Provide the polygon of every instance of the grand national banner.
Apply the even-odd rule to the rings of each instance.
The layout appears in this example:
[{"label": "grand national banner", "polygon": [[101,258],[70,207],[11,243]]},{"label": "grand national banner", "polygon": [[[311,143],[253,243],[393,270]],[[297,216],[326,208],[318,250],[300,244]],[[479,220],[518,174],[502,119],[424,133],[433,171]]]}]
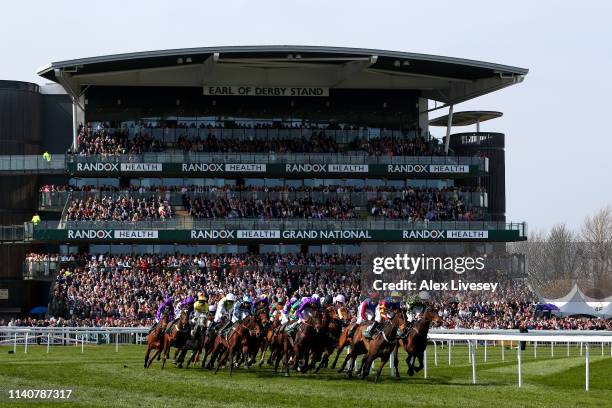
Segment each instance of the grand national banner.
[{"label": "grand national banner", "polygon": [[203,91],[204,95],[219,96],[263,96],[296,97],[306,96],[317,97],[329,97],[329,88],[325,87],[281,87],[259,86],[204,86]]}]

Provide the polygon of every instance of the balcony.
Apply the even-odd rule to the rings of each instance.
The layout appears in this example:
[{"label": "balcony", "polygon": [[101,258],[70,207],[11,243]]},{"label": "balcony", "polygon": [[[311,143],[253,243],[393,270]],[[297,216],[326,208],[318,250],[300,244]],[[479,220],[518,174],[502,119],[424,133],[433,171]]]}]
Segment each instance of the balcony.
[{"label": "balcony", "polygon": [[[193,199],[198,197],[209,199],[223,198],[230,199],[278,200],[289,201],[306,198],[311,198],[316,202],[324,202],[328,200],[341,200],[347,202],[356,207],[363,207],[362,210],[369,211],[369,202],[378,198],[384,198],[390,200],[404,197],[407,193],[378,191],[366,192],[330,192],[288,191],[230,191],[221,190],[217,191],[192,191],[185,193]],[[97,198],[110,197],[114,199],[120,197],[146,198],[155,197],[163,197],[173,207],[183,206],[182,192],[145,192],[141,193],[130,191],[115,192],[107,191],[55,191],[53,192],[39,192],[39,210],[62,211],[68,202],[75,200],[85,200],[93,197]],[[486,192],[465,192],[458,195],[468,207],[486,208],[488,204],[488,196]],[[444,198],[454,198],[457,194],[452,192],[440,192]]]}]

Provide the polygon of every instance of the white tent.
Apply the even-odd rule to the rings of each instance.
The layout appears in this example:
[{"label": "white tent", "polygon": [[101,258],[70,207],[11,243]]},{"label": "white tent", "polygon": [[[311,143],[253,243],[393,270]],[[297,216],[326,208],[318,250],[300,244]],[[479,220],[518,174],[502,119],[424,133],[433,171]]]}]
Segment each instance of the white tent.
[{"label": "white tent", "polygon": [[612,317],[612,302],[611,302],[599,312],[599,316],[607,318]]},{"label": "white tent", "polygon": [[576,285],[571,292],[560,301],[560,299],[553,301],[549,301],[559,307],[559,312],[562,316],[583,315],[598,316],[601,312],[594,311],[596,310],[588,305],[585,297]]}]

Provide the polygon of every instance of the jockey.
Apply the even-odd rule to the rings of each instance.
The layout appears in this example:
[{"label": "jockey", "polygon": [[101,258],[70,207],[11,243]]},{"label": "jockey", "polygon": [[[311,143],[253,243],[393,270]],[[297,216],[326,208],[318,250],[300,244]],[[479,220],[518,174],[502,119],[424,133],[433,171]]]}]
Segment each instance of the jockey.
[{"label": "jockey", "polygon": [[199,292],[197,301],[194,304],[194,311],[192,321],[195,324],[200,316],[204,316],[208,315],[209,309],[208,300],[206,296],[203,292]]},{"label": "jockey", "polygon": [[377,291],[372,291],[369,297],[364,300],[360,305],[358,309],[357,318],[357,324],[360,324],[364,322],[371,321],[374,317],[375,313],[378,303],[379,295]]},{"label": "jockey", "polygon": [[188,317],[190,316],[192,311],[193,311],[193,306],[195,302],[195,300],[193,296],[188,296],[175,307],[175,314],[176,318],[180,317],[181,313],[184,309],[187,313]]},{"label": "jockey", "polygon": [[232,323],[239,322],[252,314],[253,306],[253,299],[248,295],[244,295],[242,299],[237,302],[234,306],[232,314],[232,320],[231,318]]},{"label": "jockey", "polygon": [[300,304],[297,308],[296,315],[298,320],[286,326],[286,332],[290,333],[301,323],[305,321],[304,317],[304,313],[306,309],[312,309],[319,310],[321,306],[320,298],[318,294],[314,294],[311,296],[302,298],[301,301],[297,302],[292,306],[292,311],[296,304]]},{"label": "jockey", "polygon": [[397,291],[393,291],[390,295],[389,304],[389,308],[395,312],[396,312],[400,311],[402,304],[402,296],[401,292]]},{"label": "jockey", "polygon": [[281,313],[281,324],[285,324],[290,320],[294,305],[298,305],[299,307],[299,302],[297,296],[296,298],[295,296],[290,298],[290,299],[285,305]]},{"label": "jockey", "polygon": [[406,313],[408,322],[413,322],[423,311],[425,307],[427,302],[430,298],[429,293],[425,291],[421,291],[417,296],[413,296],[408,299],[406,303]]},{"label": "jockey", "polygon": [[269,305],[270,303],[267,295],[265,294],[261,294],[255,301],[253,307],[254,311],[262,308],[267,309],[269,309]]},{"label": "jockey", "polygon": [[231,322],[231,319],[226,319],[231,315],[236,299],[235,295],[229,292],[226,296],[220,299],[216,307],[216,310],[213,322],[209,327],[209,334],[211,334],[214,329],[223,322],[227,321],[221,329],[221,331],[225,329]]},{"label": "jockey", "polygon": [[304,312],[306,308],[311,308],[317,310],[319,310],[321,306],[319,295],[314,294],[310,297],[304,297],[301,301],[296,313],[298,318],[299,322],[304,322]]},{"label": "jockey", "polygon": [[170,321],[174,320],[173,299],[172,297],[168,297],[160,304],[157,310],[156,317],[156,323],[157,323],[162,320],[161,319],[164,314],[168,314],[168,321]]},{"label": "jockey", "polygon": [[157,327],[163,316],[163,315],[167,315],[168,319],[168,323],[174,320],[173,299],[172,297],[167,297],[159,306],[156,313],[156,321],[149,331],[150,333]]},{"label": "jockey", "polygon": [[374,322],[365,330],[363,334],[365,338],[372,338],[384,325],[384,323],[392,318],[394,314],[392,307],[393,303],[391,297],[385,297],[382,301],[378,303],[376,309]]},{"label": "jockey", "polygon": [[333,298],[333,303],[334,307],[339,318],[342,320],[346,319],[349,316],[344,316],[341,310],[345,306],[346,300],[344,295],[343,294],[339,294]]},{"label": "jockey", "polygon": [[194,308],[193,315],[190,321],[192,325],[192,331],[191,335],[194,336],[197,331],[198,327],[207,327],[207,322],[206,320],[208,312],[208,305],[206,295],[201,292],[198,295],[197,301],[194,304]]}]

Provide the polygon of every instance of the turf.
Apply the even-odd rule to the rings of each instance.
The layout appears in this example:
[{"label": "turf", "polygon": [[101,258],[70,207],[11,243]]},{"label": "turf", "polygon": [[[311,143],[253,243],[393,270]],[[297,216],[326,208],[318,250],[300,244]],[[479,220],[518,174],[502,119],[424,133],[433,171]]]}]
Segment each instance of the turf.
[{"label": "turf", "polygon": [[[612,407],[612,358],[608,347],[603,358],[599,347],[592,351],[590,369],[590,392],[584,390],[585,364],[577,348],[571,348],[571,357],[566,357],[564,347],[555,347],[555,358],[550,358],[550,349],[539,346],[537,360],[529,348],[524,355],[523,388],[517,386],[516,350],[505,350],[506,361],[502,363],[500,347],[489,347],[485,364],[483,346],[477,349],[477,385],[471,383],[471,368],[466,347],[453,347],[452,366],[448,366],[447,349],[438,349],[438,367],[434,365],[433,346],[428,349],[428,378],[424,380],[422,371],[413,377],[407,377],[405,363],[400,359],[401,380],[392,379],[386,366],[379,383],[375,384],[372,376],[364,381],[356,379],[350,380],[332,370],[323,370],[318,374],[292,374],[288,379],[267,368],[234,371],[232,378],[225,369],[217,374],[199,368],[179,369],[170,364],[162,371],[157,361],[147,371],[141,367],[145,348],[136,345],[121,346],[116,353],[114,346],[91,346],[83,348],[71,346],[54,346],[48,355],[44,346],[30,347],[26,355],[21,345],[15,354],[9,354],[10,347],[0,347],[0,407],[57,406],[61,404],[78,407],[188,407],[192,406],[215,407],[349,407],[353,408],[374,406],[387,407],[522,407]],[[8,400],[8,389],[44,389],[73,389],[73,397],[67,401]]]}]

